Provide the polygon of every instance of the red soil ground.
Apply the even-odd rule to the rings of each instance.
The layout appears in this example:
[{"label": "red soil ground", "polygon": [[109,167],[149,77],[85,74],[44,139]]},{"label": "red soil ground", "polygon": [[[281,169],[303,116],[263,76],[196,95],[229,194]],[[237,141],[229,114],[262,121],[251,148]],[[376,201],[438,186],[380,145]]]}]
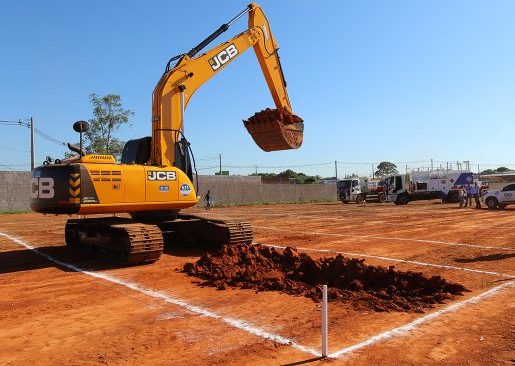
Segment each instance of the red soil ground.
[{"label": "red soil ground", "polygon": [[[97,252],[70,250],[64,246],[64,224],[67,218],[34,214],[0,215],[0,232],[18,237],[47,255],[90,271],[94,274],[103,273],[216,312],[221,318],[201,316],[182,307],[138,291],[64,268],[0,235],[0,365],[168,365],[172,364],[211,365],[292,365],[325,363],[306,352],[238,329],[234,324],[247,324],[292,340],[301,346],[320,350],[320,305],[309,298],[277,292],[228,287],[224,292],[209,286],[198,286],[198,279],[183,272],[184,264],[196,262],[203,253],[198,250],[168,249],[159,261],[150,265],[122,268]],[[353,306],[352,302],[332,301],[329,307],[329,349],[331,353],[367,340],[376,335],[485,292],[501,284],[511,282],[515,273],[515,209],[496,211],[467,209],[459,210],[453,205],[417,203],[401,207],[385,204],[344,205],[337,203],[321,204],[268,205],[214,209],[216,215],[247,219],[254,225],[256,242],[269,245],[297,247],[300,253],[308,251],[313,258],[333,257],[340,251],[346,257],[366,259],[365,264],[386,267],[394,264],[397,270],[422,272],[425,277],[440,276],[448,281],[461,284],[470,290],[420,313],[409,311],[380,312]],[[514,286],[508,286],[491,297],[430,319],[413,330],[378,341],[333,360],[333,365],[513,365],[515,358],[515,317]],[[228,318],[242,322],[229,324],[222,320]]]}]

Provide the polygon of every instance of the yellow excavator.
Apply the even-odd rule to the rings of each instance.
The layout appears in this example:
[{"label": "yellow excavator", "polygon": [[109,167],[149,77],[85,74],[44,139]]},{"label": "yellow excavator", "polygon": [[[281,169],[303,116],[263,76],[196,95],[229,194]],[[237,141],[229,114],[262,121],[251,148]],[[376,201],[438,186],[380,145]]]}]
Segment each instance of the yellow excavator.
[{"label": "yellow excavator", "polygon": [[[243,121],[246,128],[258,146],[265,151],[271,151],[300,148],[303,137],[303,121],[292,112],[285,81],[279,58],[277,44],[265,15],[257,4],[253,3],[188,52],[171,58],[153,93],[152,104],[152,136],[128,141],[125,145],[119,165],[112,155],[85,154],[82,147],[82,134],[89,127],[85,121],[77,121],[73,129],[80,133],[80,146],[69,145],[70,149],[79,155],[73,158],[44,163],[33,171],[31,193],[31,209],[37,212],[52,214],[79,214],[82,218],[68,220],[65,229],[65,242],[70,247],[88,246],[99,247],[114,253],[129,264],[154,262],[162,254],[165,241],[198,242],[213,246],[224,244],[251,243],[254,237],[249,222],[234,220],[210,219],[194,215],[181,214],[179,210],[195,206],[199,201],[193,183],[195,162],[184,133],[185,109],[191,97],[200,86],[227,66],[249,48],[253,47],[275,104],[276,109],[266,109]],[[248,29],[221,44],[198,56],[199,52],[228,29],[235,22],[248,13]],[[129,213],[130,217],[117,217],[115,213]]]}]

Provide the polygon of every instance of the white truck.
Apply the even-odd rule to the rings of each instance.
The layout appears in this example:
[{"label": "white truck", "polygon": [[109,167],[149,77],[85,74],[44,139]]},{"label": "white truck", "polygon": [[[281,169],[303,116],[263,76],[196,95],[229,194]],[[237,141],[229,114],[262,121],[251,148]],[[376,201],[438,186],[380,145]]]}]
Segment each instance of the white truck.
[{"label": "white truck", "polygon": [[510,183],[505,186],[499,190],[486,191],[482,196],[482,200],[486,205],[490,209],[494,209],[498,208],[503,209],[509,204],[515,204],[515,183]]},{"label": "white truck", "polygon": [[461,185],[473,184],[473,173],[465,170],[437,170],[435,171],[413,171],[408,174],[399,174],[390,176],[384,179],[386,183],[385,192],[387,201],[392,202],[398,205],[404,205],[411,201],[422,200],[440,199],[444,202],[459,202],[458,189]]},{"label": "white truck", "polygon": [[363,202],[385,202],[386,197],[384,191],[384,181],[374,179],[370,179],[367,177],[357,177],[353,178],[343,179],[337,182],[338,198],[341,201],[346,204],[350,202],[362,203]]}]

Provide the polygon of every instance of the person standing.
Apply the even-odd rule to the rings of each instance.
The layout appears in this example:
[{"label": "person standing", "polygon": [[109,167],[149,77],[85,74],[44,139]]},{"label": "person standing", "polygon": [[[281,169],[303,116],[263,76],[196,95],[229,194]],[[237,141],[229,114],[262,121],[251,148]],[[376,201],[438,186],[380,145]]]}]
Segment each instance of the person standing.
[{"label": "person standing", "polygon": [[479,187],[477,183],[478,182],[475,182],[473,187],[473,191],[472,191],[475,202],[475,208],[480,210],[481,206],[479,194]]},{"label": "person standing", "polygon": [[206,210],[210,210],[212,206],[212,195],[209,189],[205,196],[206,208]]},{"label": "person standing", "polygon": [[465,190],[466,195],[465,200],[465,205],[463,206],[467,207],[467,204],[470,208],[472,204],[472,188],[469,182],[466,187],[466,192]]},{"label": "person standing", "polygon": [[463,186],[460,186],[458,191],[459,203],[460,203],[459,208],[463,208],[463,207],[465,203],[465,197],[466,195],[465,190]]}]

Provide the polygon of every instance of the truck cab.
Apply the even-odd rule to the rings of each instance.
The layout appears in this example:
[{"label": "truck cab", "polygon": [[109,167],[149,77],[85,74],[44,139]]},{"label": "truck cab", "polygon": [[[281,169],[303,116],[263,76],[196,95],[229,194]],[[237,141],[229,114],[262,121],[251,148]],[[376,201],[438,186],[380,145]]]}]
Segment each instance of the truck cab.
[{"label": "truck cab", "polygon": [[385,200],[384,186],[381,181],[371,180],[367,177],[355,177],[353,178],[344,179],[337,182],[338,196],[339,200],[346,204],[350,202],[362,203],[365,202],[384,202]]},{"label": "truck cab", "polygon": [[397,205],[403,205],[407,204],[410,200],[410,174],[397,174],[385,178],[385,186],[386,200],[389,202],[393,202]]},{"label": "truck cab", "polygon": [[[357,196],[361,195],[362,188],[361,190],[360,182],[358,178],[351,178],[349,179],[344,179],[337,182],[338,197],[343,203],[347,203],[356,201]],[[359,202],[357,203],[362,203],[362,200]]]}]

